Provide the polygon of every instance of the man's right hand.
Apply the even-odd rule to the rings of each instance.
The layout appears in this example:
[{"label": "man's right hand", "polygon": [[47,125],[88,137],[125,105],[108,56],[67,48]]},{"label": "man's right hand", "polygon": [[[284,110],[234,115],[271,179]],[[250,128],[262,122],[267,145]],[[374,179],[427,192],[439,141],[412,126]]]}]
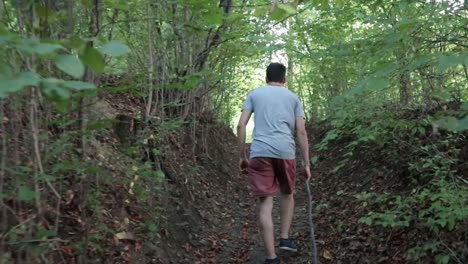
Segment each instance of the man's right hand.
[{"label": "man's right hand", "polygon": [[303,170],[304,176],[306,179],[306,181],[310,181],[311,177],[310,165],[305,165],[307,166],[304,166]]},{"label": "man's right hand", "polygon": [[248,175],[248,167],[249,163],[248,159],[242,158],[241,158],[239,162],[239,168],[242,174],[246,175],[247,173]]}]

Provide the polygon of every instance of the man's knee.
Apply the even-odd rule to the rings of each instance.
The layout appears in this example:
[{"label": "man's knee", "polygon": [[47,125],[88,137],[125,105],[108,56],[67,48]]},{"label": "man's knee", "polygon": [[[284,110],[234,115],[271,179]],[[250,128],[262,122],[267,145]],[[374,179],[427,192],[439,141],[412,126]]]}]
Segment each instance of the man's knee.
[{"label": "man's knee", "polygon": [[273,200],[273,196],[260,196],[259,195],[258,200],[261,203],[265,203],[272,202]]}]

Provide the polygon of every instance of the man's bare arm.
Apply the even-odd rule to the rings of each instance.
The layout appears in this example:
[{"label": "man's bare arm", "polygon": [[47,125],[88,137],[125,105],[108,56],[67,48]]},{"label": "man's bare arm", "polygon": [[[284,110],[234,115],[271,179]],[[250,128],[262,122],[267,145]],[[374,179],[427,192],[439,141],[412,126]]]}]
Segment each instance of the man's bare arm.
[{"label": "man's bare arm", "polygon": [[252,113],[250,110],[246,110],[244,109],[239,120],[237,128],[238,143],[239,149],[239,155],[240,159],[246,159],[245,147],[246,133],[246,127]]},{"label": "man's bare arm", "polygon": [[303,117],[297,117],[296,120],[296,131],[299,145],[304,166],[305,171],[304,171],[306,179],[309,180],[311,176],[310,172],[309,155],[309,147],[308,143],[307,132],[305,126],[305,121]]}]

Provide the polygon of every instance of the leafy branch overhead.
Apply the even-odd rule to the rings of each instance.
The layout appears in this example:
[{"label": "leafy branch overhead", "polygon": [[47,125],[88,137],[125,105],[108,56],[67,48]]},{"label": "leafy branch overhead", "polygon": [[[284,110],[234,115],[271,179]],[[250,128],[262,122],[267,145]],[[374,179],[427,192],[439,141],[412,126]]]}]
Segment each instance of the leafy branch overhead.
[{"label": "leafy branch overhead", "polygon": [[[91,47],[86,47],[80,57],[72,52],[80,52],[81,48],[77,48],[70,53],[68,49],[61,44],[54,43],[42,42],[35,38],[24,38],[8,31],[1,31],[0,39],[0,43],[6,48],[7,52],[13,53],[17,52],[28,58],[36,58],[46,63],[51,60],[54,62],[55,66],[68,76],[72,79],[81,79],[84,75],[87,66],[99,73],[103,71],[105,63],[103,55],[116,56],[126,55],[130,51],[127,46],[116,41],[110,41],[101,46],[99,50]],[[20,62],[12,62],[13,65],[3,65],[3,71],[1,74],[3,80],[0,84],[0,98],[6,98],[10,93],[19,92],[27,87],[34,86],[40,87],[43,93],[53,99],[65,99],[69,98],[71,90],[95,89],[95,84],[78,81],[71,81],[41,76],[41,72],[13,72],[19,67],[15,64]]]}]

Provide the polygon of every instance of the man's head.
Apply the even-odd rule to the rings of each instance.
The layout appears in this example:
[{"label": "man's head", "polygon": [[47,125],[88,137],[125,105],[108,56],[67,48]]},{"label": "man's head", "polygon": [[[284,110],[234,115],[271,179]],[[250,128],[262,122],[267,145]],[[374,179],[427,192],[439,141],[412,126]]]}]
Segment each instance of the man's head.
[{"label": "man's head", "polygon": [[267,67],[266,74],[266,81],[267,83],[272,82],[285,83],[286,79],[285,76],[286,72],[286,68],[283,64],[279,63],[272,63]]}]

